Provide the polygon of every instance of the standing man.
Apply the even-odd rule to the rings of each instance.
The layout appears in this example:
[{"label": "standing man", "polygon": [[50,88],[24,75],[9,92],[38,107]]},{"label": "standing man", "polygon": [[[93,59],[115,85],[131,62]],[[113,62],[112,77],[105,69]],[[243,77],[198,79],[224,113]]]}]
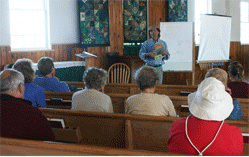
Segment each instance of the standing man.
[{"label": "standing man", "polygon": [[168,51],[166,42],[162,41],[164,40],[159,39],[160,37],[160,30],[158,26],[154,25],[153,25],[149,27],[149,35],[151,38],[145,41],[142,46],[139,53],[139,57],[145,62],[147,66],[151,66],[155,68],[157,70],[159,78],[158,84],[162,84],[163,74],[163,72],[162,65],[165,64],[164,61],[169,59],[170,55]]}]

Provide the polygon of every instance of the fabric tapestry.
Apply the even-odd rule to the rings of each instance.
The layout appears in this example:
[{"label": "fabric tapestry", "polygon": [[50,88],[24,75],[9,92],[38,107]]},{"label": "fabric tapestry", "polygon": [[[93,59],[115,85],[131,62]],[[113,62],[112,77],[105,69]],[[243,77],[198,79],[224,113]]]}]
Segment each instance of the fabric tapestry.
[{"label": "fabric tapestry", "polygon": [[168,13],[169,17],[169,22],[187,22],[187,0],[169,0],[169,15]]},{"label": "fabric tapestry", "polygon": [[147,40],[147,0],[123,0],[123,4],[124,24],[124,42],[126,43],[135,42],[145,42],[143,41]]},{"label": "fabric tapestry", "polygon": [[108,4],[108,0],[78,0],[79,9],[79,13],[80,17],[79,16],[80,30],[80,46],[83,47],[105,46],[110,46],[109,35],[109,19]]}]

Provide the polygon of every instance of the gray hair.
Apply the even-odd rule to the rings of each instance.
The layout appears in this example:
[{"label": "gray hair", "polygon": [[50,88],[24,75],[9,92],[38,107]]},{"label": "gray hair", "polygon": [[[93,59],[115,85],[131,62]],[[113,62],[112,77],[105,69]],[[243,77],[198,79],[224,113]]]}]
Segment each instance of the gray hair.
[{"label": "gray hair", "polygon": [[40,71],[41,75],[46,76],[46,75],[51,73],[52,71],[52,67],[54,67],[53,60],[52,58],[48,57],[42,57],[38,62],[37,67],[38,65],[39,73]]},{"label": "gray hair", "polygon": [[226,88],[228,81],[228,75],[226,71],[222,69],[218,68],[213,68],[211,69],[206,73],[205,78],[212,77],[216,78],[217,79],[223,83]]},{"label": "gray hair", "polygon": [[94,67],[89,68],[87,71],[84,72],[83,80],[85,85],[88,89],[97,89],[101,88],[101,87],[106,85],[107,79],[107,71],[103,69],[99,69]]},{"label": "gray hair", "polygon": [[13,66],[13,69],[15,69],[19,71],[23,74],[25,79],[25,83],[33,83],[34,79],[35,72],[32,67],[32,65],[33,61],[30,59],[25,58],[21,59],[18,59]]},{"label": "gray hair", "polygon": [[12,69],[7,69],[0,72],[0,85],[1,89],[0,90],[1,92],[5,92],[9,90],[13,90],[18,88],[18,87],[21,83],[24,84],[24,77],[22,73],[16,70]]},{"label": "gray hair", "polygon": [[142,91],[148,88],[151,88],[155,86],[157,80],[158,82],[159,78],[159,77],[156,69],[152,67],[148,66],[144,66],[142,67],[136,71],[135,75],[135,79],[138,86]]}]

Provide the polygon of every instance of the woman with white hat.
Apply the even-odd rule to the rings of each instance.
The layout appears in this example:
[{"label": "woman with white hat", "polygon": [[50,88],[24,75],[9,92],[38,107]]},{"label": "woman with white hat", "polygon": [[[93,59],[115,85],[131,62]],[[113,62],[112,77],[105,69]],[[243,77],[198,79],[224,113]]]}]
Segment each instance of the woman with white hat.
[{"label": "woman with white hat", "polygon": [[170,133],[168,143],[168,149],[170,153],[184,154],[199,155],[232,155],[234,156],[243,155],[243,137],[241,132],[239,128],[235,126],[231,126],[223,122],[229,116],[233,109],[233,102],[232,98],[225,90],[224,84],[220,81],[213,77],[208,77],[200,84],[196,92],[193,93],[188,96],[188,101],[190,113],[193,115],[183,119],[173,122],[170,129]]}]

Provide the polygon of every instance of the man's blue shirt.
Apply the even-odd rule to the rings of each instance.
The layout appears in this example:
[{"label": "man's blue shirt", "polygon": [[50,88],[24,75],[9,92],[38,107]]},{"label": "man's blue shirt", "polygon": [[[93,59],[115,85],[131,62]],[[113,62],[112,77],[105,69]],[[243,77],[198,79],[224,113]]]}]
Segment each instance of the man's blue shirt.
[{"label": "man's blue shirt", "polygon": [[40,108],[44,108],[46,107],[46,103],[44,89],[36,84],[32,83],[26,83],[25,86],[24,99],[28,100],[32,102],[32,106],[34,106]]},{"label": "man's blue shirt", "polygon": [[[165,64],[164,61],[164,60],[168,60],[170,56],[169,51],[168,51],[166,42],[162,41],[164,40],[159,39],[155,42],[152,38],[147,40],[143,43],[143,44],[141,48],[139,53],[139,57],[146,63],[150,65],[154,65],[157,66]],[[162,43],[163,47],[163,48],[168,54],[169,55],[160,59],[155,60],[153,57],[145,57],[146,54],[150,52],[153,52],[153,49],[155,45]]]},{"label": "man's blue shirt", "polygon": [[51,91],[66,92],[71,92],[71,90],[70,90],[68,85],[64,82],[62,82],[55,78],[46,77],[40,76],[36,76],[34,80],[34,83],[44,88],[45,91]]}]

